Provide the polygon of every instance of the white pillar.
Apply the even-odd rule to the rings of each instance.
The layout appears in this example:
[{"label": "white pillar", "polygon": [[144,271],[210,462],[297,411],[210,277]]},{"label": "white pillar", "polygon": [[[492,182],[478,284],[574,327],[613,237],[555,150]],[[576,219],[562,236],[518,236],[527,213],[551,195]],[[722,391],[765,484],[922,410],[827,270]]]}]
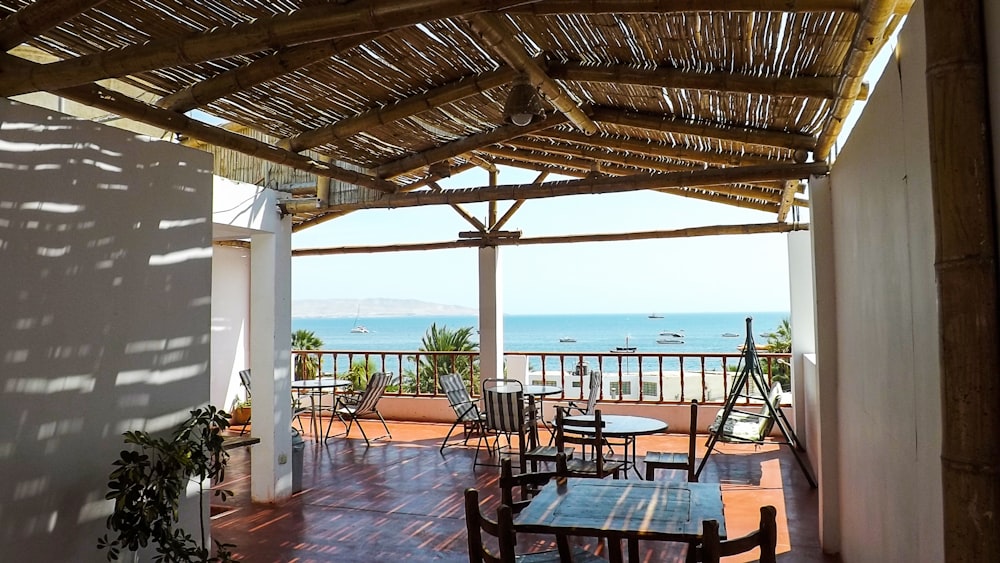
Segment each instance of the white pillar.
[{"label": "white pillar", "polygon": [[262,441],[254,447],[251,457],[251,501],[262,503],[273,503],[289,498],[292,492],[291,411],[290,395],[291,299],[291,217],[286,217],[274,234],[255,234],[251,237],[250,346],[253,400],[252,407],[252,434]]},{"label": "white pillar", "polygon": [[499,247],[480,247],[479,252],[479,319],[480,341],[480,366],[482,379],[497,378],[503,374],[503,339],[502,274]]},{"label": "white pillar", "polygon": [[803,355],[814,354],[816,350],[815,337],[815,316],[813,283],[811,235],[807,230],[788,233],[787,240],[789,267],[791,350],[791,388],[793,399],[793,424],[798,440],[806,450],[810,449],[806,427],[806,416],[807,408],[804,383],[802,376],[804,372]]}]

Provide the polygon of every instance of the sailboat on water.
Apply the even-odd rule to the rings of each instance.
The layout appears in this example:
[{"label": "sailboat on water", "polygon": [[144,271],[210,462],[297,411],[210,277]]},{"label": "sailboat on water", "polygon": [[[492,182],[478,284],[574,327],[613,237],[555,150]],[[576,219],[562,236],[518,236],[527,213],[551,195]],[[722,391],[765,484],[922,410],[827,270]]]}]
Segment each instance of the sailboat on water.
[{"label": "sailboat on water", "polygon": [[627,334],[626,337],[625,346],[618,346],[614,349],[610,350],[610,353],[619,354],[632,354],[636,352],[637,348],[629,345],[629,337]]},{"label": "sailboat on water", "polygon": [[360,313],[360,305],[359,303],[353,327],[350,331],[350,333],[369,333],[369,330],[363,325],[358,325],[358,320]]}]

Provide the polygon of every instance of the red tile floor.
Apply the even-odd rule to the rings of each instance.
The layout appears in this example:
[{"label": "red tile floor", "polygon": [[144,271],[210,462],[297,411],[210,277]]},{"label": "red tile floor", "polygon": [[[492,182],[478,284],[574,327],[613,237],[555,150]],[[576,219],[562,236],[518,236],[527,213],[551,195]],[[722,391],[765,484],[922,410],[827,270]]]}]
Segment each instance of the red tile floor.
[{"label": "red tile floor", "polygon": [[[467,487],[479,487],[482,501],[490,506],[498,503],[497,468],[480,466],[473,471],[474,437],[469,446],[448,447],[442,456],[437,449],[450,425],[421,423],[389,422],[392,439],[375,441],[368,448],[355,428],[350,438],[332,437],[325,443],[315,443],[307,436],[303,468],[303,490],[281,505],[255,505],[249,499],[249,464],[252,448],[233,449],[224,487],[236,493],[223,507],[213,505],[212,539],[233,545],[240,561],[296,563],[323,562],[468,561],[462,492]],[[809,486],[787,447],[720,444],[703,471],[700,481],[721,483],[729,537],[739,536],[757,527],[760,505],[771,504],[778,509],[778,561],[837,563],[840,559],[820,552],[817,530],[817,493]],[[684,561],[685,546],[663,542],[643,542],[643,561]],[[639,436],[638,445],[640,460],[646,450],[683,451],[686,447],[686,435]],[[519,550],[550,547],[547,537],[519,538]],[[578,538],[576,542],[606,556],[603,546],[591,538]],[[681,472],[658,471],[657,479],[685,479]],[[377,422],[364,422],[371,436],[382,434]],[[753,554],[725,561],[755,561]]]}]

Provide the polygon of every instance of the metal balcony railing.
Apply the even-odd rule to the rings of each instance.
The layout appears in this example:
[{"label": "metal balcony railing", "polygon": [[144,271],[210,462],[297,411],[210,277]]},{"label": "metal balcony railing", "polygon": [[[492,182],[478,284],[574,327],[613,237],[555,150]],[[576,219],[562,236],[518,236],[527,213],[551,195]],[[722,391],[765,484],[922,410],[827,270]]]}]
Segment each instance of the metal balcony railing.
[{"label": "metal balcony railing", "polygon": [[[643,404],[679,404],[695,399],[702,403],[724,403],[738,369],[743,369],[743,355],[739,353],[626,353],[505,352],[505,357],[524,355],[527,359],[527,383],[542,383],[561,386],[564,393],[556,399],[581,399],[587,394],[590,371],[600,370],[604,377],[600,401]],[[455,372],[463,376],[474,396],[478,396],[480,375],[479,352],[365,351],[318,350],[314,351],[292,351],[294,378],[332,377],[353,380],[355,388],[363,388],[372,373],[385,371],[393,374],[386,396],[434,397],[441,396],[438,380],[441,374]],[[790,369],[790,354],[759,352],[761,367],[769,384],[781,380],[787,391]],[[757,390],[743,390],[743,394],[754,395]],[[509,377],[522,377],[526,374],[508,374]]]}]

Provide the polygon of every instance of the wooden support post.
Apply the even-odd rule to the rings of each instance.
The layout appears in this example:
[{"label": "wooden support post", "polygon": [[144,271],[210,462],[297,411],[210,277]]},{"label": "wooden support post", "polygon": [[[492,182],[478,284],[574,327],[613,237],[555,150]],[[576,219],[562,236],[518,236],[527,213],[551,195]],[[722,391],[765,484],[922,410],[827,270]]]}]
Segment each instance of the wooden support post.
[{"label": "wooden support post", "polygon": [[997,204],[991,142],[982,0],[925,0],[927,58],[926,65],[933,200],[935,217],[942,403],[942,462],[944,549],[946,562],[1000,561],[1000,402],[1000,313],[998,309]]}]

